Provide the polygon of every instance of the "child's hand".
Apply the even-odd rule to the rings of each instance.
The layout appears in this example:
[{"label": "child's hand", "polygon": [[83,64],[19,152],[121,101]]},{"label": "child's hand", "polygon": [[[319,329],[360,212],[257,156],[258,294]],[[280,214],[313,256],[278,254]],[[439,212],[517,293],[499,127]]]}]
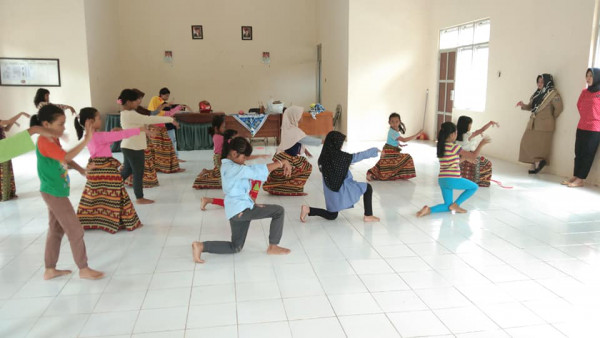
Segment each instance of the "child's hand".
[{"label": "child's hand", "polygon": [[94,126],[93,128],[94,120],[88,119],[85,124],[85,136],[88,141],[90,140],[93,135],[94,131]]},{"label": "child's hand", "polygon": [[110,130],[112,131],[122,131],[123,129],[119,127],[115,127]]},{"label": "child's hand", "polygon": [[399,143],[399,147],[403,147],[407,146],[407,144],[403,144]]},{"label": "child's hand", "polygon": [[520,107],[524,105],[523,101],[519,101],[519,103],[518,101],[515,107]]},{"label": "child's hand", "polygon": [[309,149],[305,149],[304,151],[307,157],[311,158],[314,156],[307,150]]},{"label": "child's hand", "polygon": [[31,117],[30,114],[29,114],[25,112],[20,112],[20,116],[25,116],[23,117],[29,118]]},{"label": "child's hand", "polygon": [[180,127],[179,123],[175,120],[172,121],[174,122],[171,122],[176,128],[177,129],[181,128]]},{"label": "child's hand", "polygon": [[67,106],[67,109],[71,110],[72,114],[72,115],[76,115],[77,114],[75,110],[72,106]]},{"label": "child's hand", "polygon": [[141,127],[140,128],[140,132],[145,132],[147,136],[153,137],[157,136],[157,132],[153,129],[150,129],[144,126],[143,126]]},{"label": "child's hand", "polygon": [[290,177],[292,172],[292,167],[290,163],[286,160],[282,160],[284,161],[281,161],[283,166],[283,170],[285,177]]}]

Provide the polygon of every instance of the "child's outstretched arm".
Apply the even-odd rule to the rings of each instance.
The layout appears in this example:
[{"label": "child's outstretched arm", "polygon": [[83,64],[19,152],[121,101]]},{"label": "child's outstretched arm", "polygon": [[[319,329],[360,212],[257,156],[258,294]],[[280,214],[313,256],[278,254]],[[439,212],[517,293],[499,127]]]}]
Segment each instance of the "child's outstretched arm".
[{"label": "child's outstretched arm", "polygon": [[493,126],[499,127],[499,125],[497,122],[493,121],[489,121],[488,123],[484,125],[484,126],[473,133],[469,139],[469,141],[475,137],[482,134],[484,132],[490,127]]},{"label": "child's outstretched arm", "polygon": [[0,124],[4,126],[5,130],[8,131],[11,129],[14,124],[18,124],[16,121],[22,116],[24,116],[28,118],[30,117],[30,115],[24,112],[20,112],[11,118],[12,119],[0,121]]},{"label": "child's outstretched arm", "polygon": [[420,130],[420,131],[413,135],[408,137],[404,137],[400,136],[396,139],[397,141],[406,142],[410,141],[418,137],[423,131],[423,129]]},{"label": "child's outstretched arm", "polygon": [[366,159],[374,157],[378,157],[379,155],[380,150],[378,148],[374,147],[364,151],[356,153],[353,154],[352,163],[355,163],[363,160]]}]

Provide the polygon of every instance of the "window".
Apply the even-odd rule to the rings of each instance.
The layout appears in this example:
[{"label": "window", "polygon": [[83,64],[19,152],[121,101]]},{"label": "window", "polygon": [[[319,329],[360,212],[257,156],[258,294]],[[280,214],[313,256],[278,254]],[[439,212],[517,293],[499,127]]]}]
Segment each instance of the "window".
[{"label": "window", "polygon": [[453,108],[462,110],[481,111],[485,110],[487,82],[489,48],[490,26],[490,20],[486,19],[455,27],[448,28],[440,31],[440,50],[457,49],[456,71],[454,101]]}]

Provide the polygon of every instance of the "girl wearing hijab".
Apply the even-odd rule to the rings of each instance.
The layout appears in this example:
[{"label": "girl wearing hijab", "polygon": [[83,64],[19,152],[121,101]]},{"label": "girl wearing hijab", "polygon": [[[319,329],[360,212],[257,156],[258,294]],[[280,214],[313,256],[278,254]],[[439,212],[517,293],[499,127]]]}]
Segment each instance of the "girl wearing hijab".
[{"label": "girl wearing hijab", "polygon": [[352,155],[341,150],[343,144],[346,138],[345,135],[337,131],[330,131],[326,137],[321,154],[318,160],[319,168],[323,177],[323,187],[326,205],[326,210],[303,205],[301,208],[300,221],[305,222],[307,216],[320,216],[329,220],[333,220],[337,218],[339,211],[353,207],[363,194],[364,208],[365,208],[363,221],[367,222],[378,222],[380,219],[372,214],[372,189],[371,185],[367,183],[354,181],[351,173],[349,169],[350,164],[369,158],[377,157],[379,152],[378,148],[372,148]]},{"label": "girl wearing hijab", "polygon": [[558,92],[554,87],[554,83],[552,75],[548,74],[543,74],[537,76],[537,84],[538,88],[532,95],[528,104],[519,101],[515,106],[520,106],[522,110],[527,110],[532,112],[526,129],[521,141],[520,147],[519,162],[532,163],[532,169],[528,171],[531,174],[537,174],[547,164],[551,149],[553,135],[555,127],[555,120],[561,113],[563,109],[562,101]]},{"label": "girl wearing hijab", "polygon": [[285,160],[291,163],[293,169],[290,176],[286,177],[282,169],[272,170],[262,189],[274,195],[301,196],[306,195],[303,190],[305,184],[312,171],[312,166],[302,154],[312,157],[311,153],[306,149],[306,145],[311,145],[318,146],[322,143],[320,139],[308,136],[297,126],[304,111],[303,107],[293,106],[286,109],[283,114],[283,118],[281,130],[281,141],[272,160]]},{"label": "girl wearing hijab", "polygon": [[561,183],[570,187],[582,187],[593,163],[600,141],[600,68],[589,68],[586,73],[586,80],[588,87],[582,91],[578,100],[577,106],[580,115],[580,119],[577,127],[575,147],[574,172],[573,177]]}]

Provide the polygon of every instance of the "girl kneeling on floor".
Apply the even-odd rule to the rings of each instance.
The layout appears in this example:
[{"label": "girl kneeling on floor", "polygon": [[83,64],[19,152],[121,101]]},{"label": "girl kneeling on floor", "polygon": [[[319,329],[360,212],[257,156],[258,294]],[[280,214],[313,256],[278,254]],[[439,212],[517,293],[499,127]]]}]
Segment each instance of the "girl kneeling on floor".
[{"label": "girl kneeling on floor", "polygon": [[194,262],[205,263],[201,256],[202,252],[221,254],[227,254],[240,252],[244,245],[251,221],[257,219],[272,218],[270,226],[269,243],[266,254],[279,255],[289,254],[291,250],[278,246],[283,233],[284,209],[278,205],[269,205],[255,204],[249,194],[251,187],[251,180],[265,181],[271,171],[282,167],[289,176],[292,169],[290,163],[286,161],[276,161],[267,165],[263,164],[245,165],[245,160],[252,154],[252,147],[246,138],[238,137],[233,139],[228,143],[224,143],[220,170],[223,190],[225,194],[225,212],[230,224],[232,234],[231,241],[217,241],[195,242],[192,245]]}]

